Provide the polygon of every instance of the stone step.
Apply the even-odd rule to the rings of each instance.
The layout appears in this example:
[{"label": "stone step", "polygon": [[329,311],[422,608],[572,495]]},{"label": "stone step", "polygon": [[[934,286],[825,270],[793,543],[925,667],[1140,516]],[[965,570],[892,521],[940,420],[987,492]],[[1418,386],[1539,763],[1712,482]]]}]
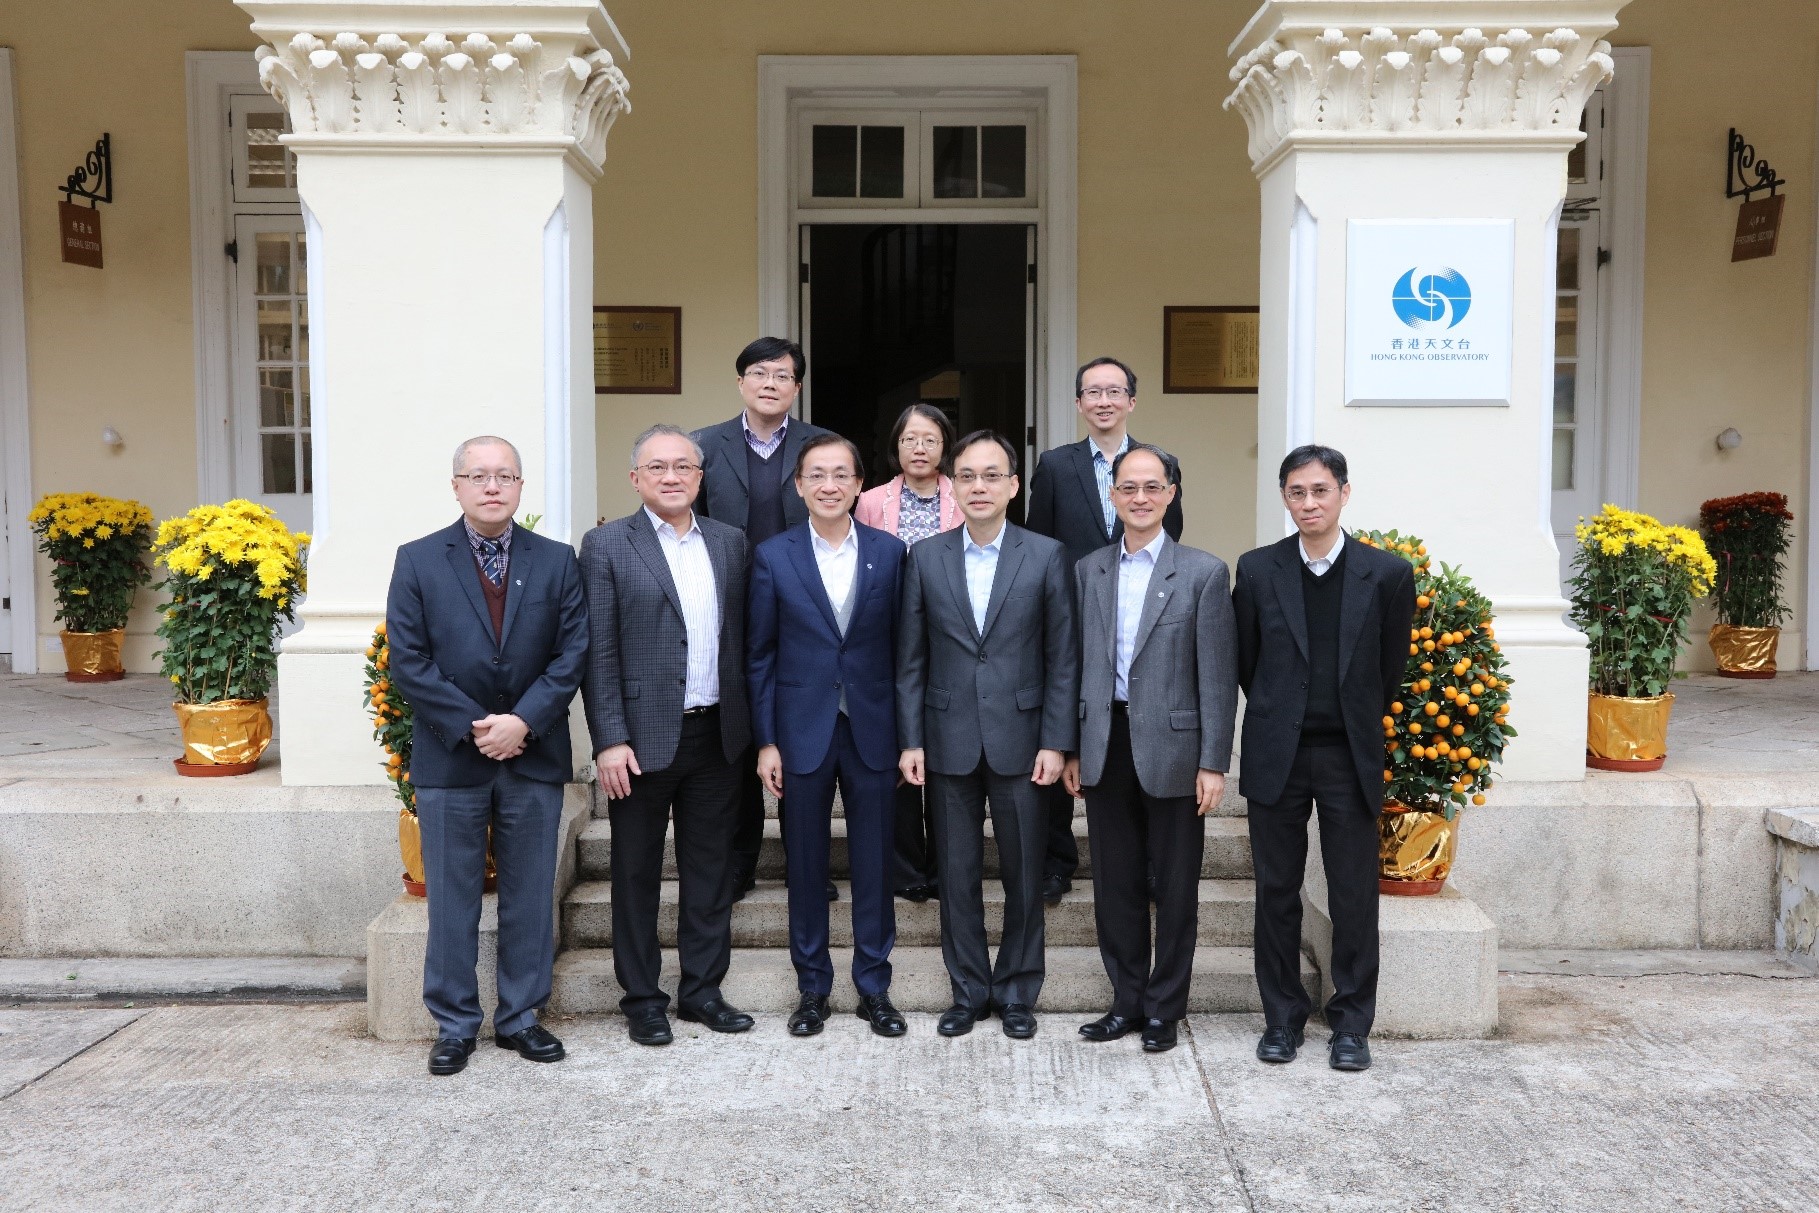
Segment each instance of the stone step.
[{"label": "stone step", "polygon": [[[781,1033],[781,1018],[794,1008],[800,995],[786,948],[735,949],[722,992],[731,1004],[761,1017],[755,1032]],[[1112,992],[1096,947],[1050,945],[1046,951],[1046,978],[1037,1006],[1038,1013],[1079,1015],[1082,1021],[1108,1011]],[[1195,1013],[1260,1011],[1251,951],[1248,947],[1200,946],[1195,955],[1189,1010]],[[621,990],[614,978],[611,950],[593,948],[564,951],[556,957],[550,1010],[565,1014],[617,1012]],[[951,988],[938,947],[899,946],[893,951],[892,999],[904,1012],[937,1013],[951,1004]],[[835,982],[831,1003],[835,1009],[850,1014],[857,1001],[850,980],[851,948],[832,948]],[[662,986],[673,993],[679,973],[675,950],[664,950]],[[1073,1037],[1078,1024],[1072,1020],[1043,1022],[1041,1032]],[[1317,993],[1321,983],[1310,959],[1302,957],[1302,984]],[[996,1019],[981,1023],[975,1031],[998,1032]],[[675,1019],[678,1035],[701,1029]],[[916,1025],[911,1031],[933,1030]]]},{"label": "stone step", "polygon": [[[1203,880],[1199,882],[1198,939],[1201,945],[1249,947],[1252,936],[1255,893],[1251,882],[1238,880]],[[781,881],[763,881],[732,909],[732,941],[734,948],[786,948],[788,944],[787,892]],[[611,883],[592,881],[576,885],[562,901],[562,947],[594,948],[611,946]],[[1097,946],[1091,882],[1077,882],[1058,905],[1046,907],[1046,943],[1048,947]],[[916,903],[895,900],[898,947],[940,946],[939,902]],[[673,880],[661,885],[658,929],[661,946],[675,946],[680,886]],[[851,947],[850,883],[837,881],[841,898],[830,906],[830,943],[836,947]],[[983,885],[988,939],[996,945],[1001,932],[1004,894],[1001,882],[992,880]]]},{"label": "stone step", "polygon": [[[1251,879],[1253,875],[1246,819],[1209,816],[1206,820],[1206,845],[1200,875],[1207,879]],[[584,827],[579,840],[579,878],[585,881],[610,879],[611,829],[606,819],[595,819]],[[778,821],[767,819],[757,872],[759,879],[782,880],[784,873],[784,855]],[[849,876],[844,818],[831,821],[830,870],[836,879]],[[1079,876],[1091,877],[1091,861],[1085,817],[1076,817],[1073,824],[1081,862]],[[990,821],[986,822],[985,876],[996,877],[999,873],[997,849]],[[666,836],[662,874],[667,881],[677,878],[672,829]]]}]

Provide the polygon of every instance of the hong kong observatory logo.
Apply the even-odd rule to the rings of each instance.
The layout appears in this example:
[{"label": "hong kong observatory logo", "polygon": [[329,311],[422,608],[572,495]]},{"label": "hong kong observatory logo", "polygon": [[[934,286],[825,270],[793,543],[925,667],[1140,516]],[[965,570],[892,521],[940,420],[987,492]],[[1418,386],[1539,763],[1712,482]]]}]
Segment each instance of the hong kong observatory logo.
[{"label": "hong kong observatory logo", "polygon": [[1408,270],[1396,283],[1392,291],[1392,304],[1397,316],[1405,325],[1419,332],[1447,330],[1456,327],[1467,315],[1472,301],[1470,286],[1462,274],[1449,267],[1427,270],[1416,267]]}]

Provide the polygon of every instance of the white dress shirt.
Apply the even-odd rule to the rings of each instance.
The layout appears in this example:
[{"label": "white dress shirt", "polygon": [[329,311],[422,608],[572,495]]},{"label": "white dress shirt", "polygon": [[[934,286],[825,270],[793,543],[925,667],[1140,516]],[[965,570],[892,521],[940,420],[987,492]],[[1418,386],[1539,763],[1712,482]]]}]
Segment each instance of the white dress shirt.
[{"label": "white dress shirt", "polygon": [[1134,553],[1125,550],[1121,543],[1117,576],[1114,699],[1128,702],[1128,678],[1148,589],[1157,560],[1167,539],[1166,532],[1159,532],[1151,542]]},{"label": "white dress shirt", "polygon": [[1105,533],[1110,536],[1115,522],[1115,515],[1110,496],[1112,477],[1112,461],[1129,449],[1130,440],[1127,432],[1109,459],[1098,444],[1088,440],[1092,448],[1092,465],[1099,496]]},{"label": "white dress shirt", "polygon": [[741,418],[745,442],[761,459],[768,459],[779,449],[785,440],[790,418],[786,416],[769,438],[760,439],[750,425],[748,413],[742,412]]},{"label": "white dress shirt", "polygon": [[979,633],[983,635],[985,619],[1007,524],[1002,522],[998,533],[983,546],[975,543],[968,528],[963,548],[966,580],[975,623]]},{"label": "white dress shirt", "polygon": [[687,651],[684,711],[717,704],[720,690],[718,666],[721,620],[716,581],[707,544],[692,513],[686,533],[678,534],[677,530],[645,507],[645,512],[659,539],[681,605],[686,632]]},{"label": "white dress shirt", "polygon": [[810,531],[812,549],[829,602],[837,617],[852,590],[858,561],[857,528],[849,517],[846,535],[838,545],[829,544],[811,524]]},{"label": "white dress shirt", "polygon": [[1344,531],[1340,530],[1337,534],[1334,544],[1325,557],[1316,559],[1310,557],[1304,542],[1298,539],[1300,557],[1310,573],[1317,577],[1322,576],[1329,571],[1340,554],[1345,540]]}]

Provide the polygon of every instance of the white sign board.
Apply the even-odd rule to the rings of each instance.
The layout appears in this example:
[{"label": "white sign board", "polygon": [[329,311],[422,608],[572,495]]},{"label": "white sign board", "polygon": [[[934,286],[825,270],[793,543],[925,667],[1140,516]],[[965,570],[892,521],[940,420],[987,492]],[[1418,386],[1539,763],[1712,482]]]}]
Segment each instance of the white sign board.
[{"label": "white sign board", "polygon": [[1514,222],[1510,221],[1448,221],[1354,220],[1349,222],[1346,336],[1346,404],[1351,405],[1508,405],[1510,401],[1513,327]]}]

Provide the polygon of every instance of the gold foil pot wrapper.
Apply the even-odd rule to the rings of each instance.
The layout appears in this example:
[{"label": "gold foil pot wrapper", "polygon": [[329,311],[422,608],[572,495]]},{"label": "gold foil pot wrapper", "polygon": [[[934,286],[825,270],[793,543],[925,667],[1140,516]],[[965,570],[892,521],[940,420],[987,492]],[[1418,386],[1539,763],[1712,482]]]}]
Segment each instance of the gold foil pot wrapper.
[{"label": "gold foil pot wrapper", "polygon": [[1456,852],[1459,817],[1449,822],[1443,813],[1414,810],[1393,803],[1385,805],[1379,819],[1379,844],[1380,878],[1390,881],[1444,881],[1450,873]]},{"label": "gold foil pot wrapper", "polygon": [[61,640],[69,673],[93,676],[123,672],[122,651],[124,628],[95,633],[62,631]]},{"label": "gold foil pot wrapper", "polygon": [[398,832],[400,854],[406,878],[421,885],[425,877],[422,856],[420,827],[416,815],[402,806],[399,811]]},{"label": "gold foil pot wrapper", "polygon": [[1650,697],[1617,697],[1591,693],[1588,698],[1588,750],[1597,757],[1625,761],[1646,761],[1665,757],[1669,718],[1674,700],[1672,692]]},{"label": "gold foil pot wrapper", "polygon": [[1771,674],[1777,670],[1775,660],[1780,629],[1776,627],[1743,627],[1716,623],[1711,629],[1708,638],[1718,668],[1723,671]]},{"label": "gold foil pot wrapper", "polygon": [[184,749],[181,761],[193,765],[237,765],[257,762],[272,741],[272,724],[266,699],[254,700],[225,700],[207,704],[172,704],[180,725]]}]

